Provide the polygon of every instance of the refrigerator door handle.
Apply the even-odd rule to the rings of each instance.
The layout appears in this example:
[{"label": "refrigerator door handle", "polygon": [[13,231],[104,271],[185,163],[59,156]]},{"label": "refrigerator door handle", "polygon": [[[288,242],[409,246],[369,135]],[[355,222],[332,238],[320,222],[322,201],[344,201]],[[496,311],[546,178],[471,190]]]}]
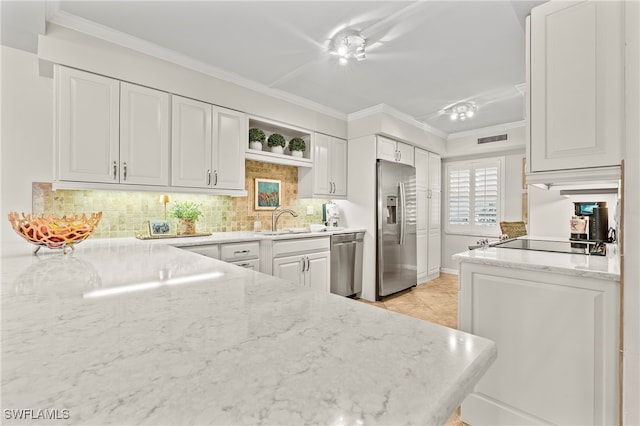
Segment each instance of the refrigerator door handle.
[{"label": "refrigerator door handle", "polygon": [[399,182],[399,204],[401,207],[400,231],[399,240],[399,245],[405,245],[405,228],[406,228],[405,224],[406,220],[406,196],[404,183]]}]

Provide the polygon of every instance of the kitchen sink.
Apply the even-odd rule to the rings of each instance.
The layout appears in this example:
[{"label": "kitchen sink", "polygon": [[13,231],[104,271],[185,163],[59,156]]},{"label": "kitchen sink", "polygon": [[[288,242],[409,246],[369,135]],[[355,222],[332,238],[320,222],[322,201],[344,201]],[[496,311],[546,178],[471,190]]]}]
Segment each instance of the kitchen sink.
[{"label": "kitchen sink", "polygon": [[268,236],[271,235],[295,234],[302,233],[310,233],[310,232],[309,228],[286,228],[281,230],[273,231],[269,230],[261,231],[257,231],[257,233]]}]

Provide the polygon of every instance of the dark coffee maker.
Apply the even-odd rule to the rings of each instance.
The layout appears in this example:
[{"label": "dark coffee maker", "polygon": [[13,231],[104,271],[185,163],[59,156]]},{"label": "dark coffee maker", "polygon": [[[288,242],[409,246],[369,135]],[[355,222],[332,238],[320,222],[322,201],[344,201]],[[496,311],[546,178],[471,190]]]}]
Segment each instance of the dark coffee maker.
[{"label": "dark coffee maker", "polygon": [[588,222],[588,229],[584,237],[576,237],[572,234],[572,239],[585,239],[596,242],[607,242],[608,236],[608,209],[605,202],[574,202],[574,217],[586,219]]}]

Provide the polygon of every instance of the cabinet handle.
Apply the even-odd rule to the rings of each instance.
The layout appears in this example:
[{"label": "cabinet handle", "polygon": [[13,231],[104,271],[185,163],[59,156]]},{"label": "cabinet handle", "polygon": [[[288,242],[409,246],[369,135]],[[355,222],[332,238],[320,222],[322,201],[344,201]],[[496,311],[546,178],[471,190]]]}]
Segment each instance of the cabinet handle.
[{"label": "cabinet handle", "polygon": [[113,179],[116,180],[117,180],[117,162],[115,161],[113,161]]},{"label": "cabinet handle", "polygon": [[211,170],[207,170],[207,186],[210,186],[211,184]]},{"label": "cabinet handle", "polygon": [[240,267],[253,269],[253,265],[250,263],[241,263],[243,264],[239,264],[236,266],[240,266]]},{"label": "cabinet handle", "polygon": [[125,161],[123,164],[123,180],[126,181],[127,177],[127,164]]},{"label": "cabinet handle", "polygon": [[310,262],[308,257],[305,257],[307,265],[307,266],[306,270],[309,271],[310,269]]},{"label": "cabinet handle", "polygon": [[302,268],[301,272],[305,272],[305,265],[306,267],[305,259],[303,256],[301,259],[302,264]]},{"label": "cabinet handle", "polygon": [[401,161],[401,151],[398,151],[398,161]]},{"label": "cabinet handle", "polygon": [[432,198],[432,191],[433,190],[429,189],[427,194],[427,198],[430,199]]},{"label": "cabinet handle", "polygon": [[243,250],[239,251],[234,251],[234,254],[246,254],[250,253],[250,250]]},{"label": "cabinet handle", "polygon": [[214,181],[213,186],[217,186],[218,180],[218,174],[217,170],[214,170]]}]

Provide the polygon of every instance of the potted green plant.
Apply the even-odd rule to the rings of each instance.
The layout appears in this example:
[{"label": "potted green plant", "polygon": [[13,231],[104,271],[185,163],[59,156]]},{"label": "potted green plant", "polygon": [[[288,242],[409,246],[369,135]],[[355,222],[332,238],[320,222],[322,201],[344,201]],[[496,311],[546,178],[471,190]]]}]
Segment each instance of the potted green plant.
[{"label": "potted green plant", "polygon": [[290,151],[292,156],[301,157],[303,156],[303,152],[306,150],[306,146],[305,142],[302,138],[298,137],[293,137],[289,142],[289,143],[288,147]]},{"label": "potted green plant", "polygon": [[195,222],[203,215],[197,203],[187,201],[185,202],[177,202],[172,208],[170,212],[171,217],[178,219],[177,235],[182,235],[195,234]]},{"label": "potted green plant", "polygon": [[267,143],[273,153],[282,154],[284,148],[286,144],[286,140],[282,135],[277,133],[272,133],[268,138]]},{"label": "potted green plant", "polygon": [[263,148],[263,144],[265,141],[265,135],[264,131],[258,128],[250,128],[249,131],[249,143],[250,149],[259,150],[261,151]]}]

